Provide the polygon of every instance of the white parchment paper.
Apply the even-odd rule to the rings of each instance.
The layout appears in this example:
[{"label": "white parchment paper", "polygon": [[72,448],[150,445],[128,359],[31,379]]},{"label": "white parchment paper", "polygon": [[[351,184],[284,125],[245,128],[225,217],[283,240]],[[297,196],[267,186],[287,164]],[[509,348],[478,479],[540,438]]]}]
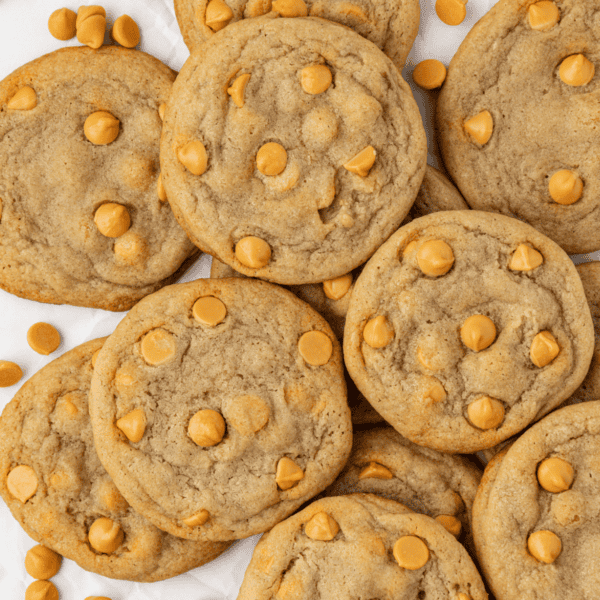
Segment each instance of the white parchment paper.
[{"label": "white parchment paper", "polygon": [[[125,314],[67,306],[56,306],[20,299],[0,290],[0,359],[16,361],[26,374],[18,385],[0,390],[0,410],[6,405],[24,382],[39,369],[61,354],[90,339],[110,334]],[[235,600],[246,568],[257,540],[257,536],[237,543],[222,556],[205,566],[164,582],[145,584],[113,580],[86,572],[71,561],[64,560],[60,571],[52,580],[59,590],[61,600],[82,600],[89,596],[106,596],[114,600]],[[48,33],[47,20],[53,10],[65,6],[63,0],[0,0],[0,80],[18,67],[44,54],[68,45],[78,45],[76,39],[66,42],[57,41]],[[429,141],[429,162],[439,168],[440,163],[433,133],[433,120],[436,92],[424,92],[412,84],[411,71],[417,63],[427,58],[437,58],[447,65],[463,38],[476,21],[493,5],[493,0],[469,0],[466,21],[456,28],[445,25],[436,17],[433,0],[421,0],[421,24],[419,33],[403,74],[413,89],[420,106]],[[108,30],[113,21],[124,13],[132,16],[140,27],[142,35],[140,49],[155,56],[178,71],[189,54],[179,32],[171,0],[90,0],[67,6],[76,11],[79,5],[101,3],[107,10]],[[22,600],[26,589],[33,580],[24,569],[25,552],[35,544],[23,531],[0,499],[0,600]],[[26,343],[26,334],[29,327],[39,321],[51,322],[61,332],[62,344],[49,358],[38,355]],[[203,255],[184,277],[183,281],[209,276],[210,258]],[[600,257],[600,253],[575,258],[576,262]]]}]

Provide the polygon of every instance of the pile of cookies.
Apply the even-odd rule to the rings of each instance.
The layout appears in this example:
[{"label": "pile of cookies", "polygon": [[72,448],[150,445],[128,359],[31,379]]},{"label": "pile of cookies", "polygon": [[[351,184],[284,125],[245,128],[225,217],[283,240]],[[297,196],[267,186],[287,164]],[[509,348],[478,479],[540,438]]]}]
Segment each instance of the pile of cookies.
[{"label": "pile of cookies", "polygon": [[[97,6],[53,12],[48,27],[59,40],[76,36],[89,47],[65,48],[24,65],[0,83],[0,287],[32,301],[129,311],[111,335],[73,348],[33,375],[4,409],[0,423],[0,495],[24,530],[41,545],[28,556],[28,572],[39,579],[27,589],[27,600],[56,600],[60,593],[50,581],[64,556],[97,575],[140,582],[161,581],[212,561],[238,540],[263,532],[240,589],[238,599],[365,598],[484,600],[491,590],[498,600],[594,598],[599,580],[597,518],[600,513],[600,359],[594,323],[600,313],[598,262],[575,267],[566,252],[596,251],[598,215],[596,48],[594,24],[600,8],[591,0],[501,0],[470,32],[452,62],[437,105],[438,138],[452,181],[426,163],[427,143],[419,109],[400,72],[419,27],[418,1],[275,1],[175,0],[177,18],[191,56],[178,74],[140,50],[102,45],[107,13]],[[174,284],[201,251],[213,256],[211,278]],[[111,29],[114,40],[132,48],[140,37],[136,23],[124,14]],[[428,89],[443,84],[446,68],[429,62],[416,71],[415,80]],[[436,11],[449,24],[463,21],[465,4],[439,0]],[[491,460],[483,475],[475,452]]]}]

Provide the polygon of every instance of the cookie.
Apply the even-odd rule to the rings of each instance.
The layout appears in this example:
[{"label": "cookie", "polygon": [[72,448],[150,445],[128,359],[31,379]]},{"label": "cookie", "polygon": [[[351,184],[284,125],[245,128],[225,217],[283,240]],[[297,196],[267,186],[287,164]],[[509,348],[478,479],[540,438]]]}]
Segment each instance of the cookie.
[{"label": "cookie", "polygon": [[201,279],[187,284],[170,286],[144,299],[129,312],[105,344],[97,359],[90,397],[90,411],[99,458],[128,502],[161,529],[185,538],[203,540],[239,539],[267,530],[331,483],[345,464],[351,448],[351,426],[339,344],[325,320],[288,291],[261,281],[236,279],[214,280]]},{"label": "cookie", "polygon": [[368,494],[356,494],[351,496],[325,498],[314,502],[300,512],[277,525],[258,542],[241,586],[238,600],[266,600],[270,598],[313,598],[317,600],[331,598],[342,600],[356,598],[448,598],[454,600],[488,600],[480,575],[465,549],[440,525],[428,516],[413,513],[398,503]]},{"label": "cookie", "polygon": [[480,470],[465,458],[441,453],[414,444],[402,437],[391,427],[372,429],[355,433],[352,452],[347,464],[337,479],[324,493],[329,496],[357,493],[372,493],[399,502],[414,511],[434,518],[456,537],[462,541],[471,541],[471,512],[481,475]]},{"label": "cookie", "polygon": [[597,597],[598,573],[596,562],[598,533],[600,453],[600,402],[593,401],[562,408],[544,418],[493,459],[486,470],[473,507],[473,533],[481,566],[496,597],[502,600],[545,598],[551,600],[574,598],[589,600]]},{"label": "cookie", "polygon": [[0,83],[0,287],[13,294],[40,302],[62,303],[121,311],[129,308],[141,298],[179,277],[197,252],[176,221],[168,204],[158,198],[160,118],[157,109],[168,97],[176,74],[155,58],[138,51],[107,47],[95,51],[86,47],[72,47],[50,53],[16,70]]},{"label": "cookie", "polygon": [[175,0],[174,4],[176,17],[185,42],[191,52],[212,37],[214,33],[239,20],[260,16],[269,13],[274,17],[292,17],[303,16],[320,17],[340,24],[352,29],[373,43],[394,61],[399,69],[403,67],[419,29],[420,13],[419,1],[413,0],[386,1],[377,3],[372,0],[357,0],[350,2],[343,0],[277,0],[273,3],[269,0],[256,0],[246,3],[239,0],[230,0],[226,3],[222,0]]},{"label": "cookie", "polygon": [[355,284],[345,325],[344,355],[349,374],[371,404],[396,430],[411,441],[444,452],[472,452],[491,447],[525,428],[568,398],[582,382],[588,370],[594,347],[593,325],[581,282],[573,263],[557,245],[525,223],[497,214],[474,211],[448,211],[421,217],[398,230],[372,257]]},{"label": "cookie", "polygon": [[158,529],[131,508],[119,492],[101,464],[94,449],[87,397],[91,379],[93,355],[103,346],[104,338],[86,343],[66,353],[37,372],[19,391],[3,411],[0,423],[0,493],[14,516],[30,537],[75,562],[84,569],[107,577],[145,582],[162,580],[199,566],[215,558],[228,548],[228,542],[206,543],[176,538]]},{"label": "cookie", "polygon": [[174,213],[194,243],[241,273],[283,284],[316,283],[342,276],[363,263],[401,223],[414,201],[425,170],[426,142],[420,114],[410,90],[391,61],[369,42],[353,32],[317,18],[274,19],[264,17],[240,21],[221,31],[188,59],[176,81],[167,106],[161,146],[162,179]]},{"label": "cookie", "polygon": [[437,122],[444,162],[471,208],[501,213],[527,221],[570,253],[586,253],[600,248],[597,233],[600,222],[600,174],[597,167],[600,133],[597,129],[597,97],[600,81],[593,71],[600,62],[600,51],[595,26],[599,8],[593,0],[563,0],[554,2],[527,0],[501,0],[471,29],[452,60],[438,103]]}]

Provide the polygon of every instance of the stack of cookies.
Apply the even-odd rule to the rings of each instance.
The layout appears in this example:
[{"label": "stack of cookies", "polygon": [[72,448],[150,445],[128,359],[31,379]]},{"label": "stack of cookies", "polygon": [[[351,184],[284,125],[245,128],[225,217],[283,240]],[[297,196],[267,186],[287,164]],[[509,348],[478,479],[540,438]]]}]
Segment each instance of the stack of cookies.
[{"label": "stack of cookies", "polygon": [[[34,375],[5,408],[0,421],[0,493],[14,516],[33,539],[92,573],[149,583],[173,577],[220,556],[234,541],[263,533],[244,578],[238,599],[364,598],[485,600],[487,586],[498,600],[595,597],[600,571],[594,557],[599,545],[594,516],[600,511],[598,447],[600,379],[593,317],[599,316],[598,262],[575,267],[567,253],[597,250],[598,196],[595,62],[599,61],[593,26],[598,8],[591,0],[502,0],[472,29],[453,60],[437,106],[439,140],[451,179],[427,164],[427,142],[418,106],[400,72],[418,30],[419,6],[415,0],[375,2],[175,0],[175,11],[190,57],[178,74],[147,54],[126,47],[69,48],[38,58],[0,82],[0,287],[27,300],[129,311],[110,336],[75,347]],[[213,256],[210,279],[173,284],[202,251]],[[115,39],[133,39],[137,26],[124,19]],[[91,6],[74,23],[107,15]],[[475,452],[491,460],[483,477]]]}]

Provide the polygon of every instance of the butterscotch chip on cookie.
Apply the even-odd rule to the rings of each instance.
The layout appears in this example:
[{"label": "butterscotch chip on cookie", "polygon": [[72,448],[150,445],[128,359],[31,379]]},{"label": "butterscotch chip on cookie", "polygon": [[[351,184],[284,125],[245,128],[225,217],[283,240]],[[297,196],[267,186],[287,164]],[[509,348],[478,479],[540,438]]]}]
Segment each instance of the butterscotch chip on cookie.
[{"label": "butterscotch chip on cookie", "polygon": [[396,63],[399,68],[403,67],[419,28],[420,8],[418,0],[407,0],[375,2],[371,0],[252,0],[248,2],[241,0],[175,0],[175,12],[179,26],[185,42],[191,52],[212,37],[214,33],[240,20],[256,17],[267,14],[271,17],[319,17],[350,28],[373,43]]},{"label": "butterscotch chip on cookie", "polygon": [[[265,17],[241,21],[224,29],[188,59],[176,81],[165,117],[161,147],[162,182],[173,211],[194,243],[241,273],[283,284],[317,283],[342,277],[365,261],[405,218],[414,200],[425,171],[426,147],[421,117],[409,89],[390,60],[370,43],[353,32],[317,18],[271,19]],[[201,145],[205,153],[197,166],[187,151],[191,144]],[[241,95],[235,84],[242,75],[249,75]]]},{"label": "butterscotch chip on cookie", "polygon": [[92,355],[102,347],[104,338],[84,343],[50,363],[31,378],[4,409],[0,423],[0,493],[14,516],[29,536],[41,544],[26,553],[26,570],[34,577],[52,578],[60,566],[60,558],[55,552],[78,563],[82,568],[107,577],[144,582],[163,580],[201,565],[215,558],[230,546],[227,542],[200,542],[174,537],[160,530],[131,508],[102,466],[94,449],[87,396],[92,376]]},{"label": "butterscotch chip on cookie", "polygon": [[600,246],[597,233],[600,222],[600,178],[595,166],[600,140],[597,119],[598,68],[600,53],[595,25],[598,7],[594,0],[534,1],[500,0],[469,32],[451,62],[438,104],[437,123],[445,164],[471,208],[500,213],[526,221],[556,242],[570,254],[596,251]]},{"label": "butterscotch chip on cookie", "polygon": [[303,598],[348,600],[353,598],[449,598],[460,600],[488,600],[480,575],[463,546],[437,522],[425,515],[414,513],[399,503],[370,494],[354,494],[349,496],[324,498],[312,503],[303,510],[277,525],[258,542],[241,586],[238,600],[266,600],[270,598]]},{"label": "butterscotch chip on cookie", "polygon": [[[90,398],[90,409],[98,455],[127,501],[160,528],[185,538],[203,540],[240,539],[269,529],[331,483],[342,468],[350,451],[352,433],[339,343],[324,319],[287,290],[253,279],[204,280],[168,287],[139,303],[131,310],[108,340],[96,362]],[[220,302],[227,310],[216,320],[198,318],[198,302],[206,298]],[[122,421],[137,412],[134,426],[123,430]]]},{"label": "butterscotch chip on cookie", "polygon": [[[574,392],[585,378],[593,352],[594,338],[593,325],[581,282],[572,261],[556,244],[525,223],[496,214],[473,211],[450,211],[432,214],[413,221],[396,232],[368,262],[355,284],[346,321],[344,340],[344,357],[350,375],[371,404],[397,431],[415,443],[446,452],[472,452],[497,445],[559,405]],[[544,260],[533,269],[516,268],[513,259],[523,244],[536,251]],[[385,338],[369,325],[379,319],[385,320]]]},{"label": "butterscotch chip on cookie", "polygon": [[593,599],[597,594],[598,575],[595,563],[598,547],[598,515],[600,511],[598,483],[600,444],[600,402],[592,401],[562,408],[547,416],[522,435],[507,449],[503,450],[488,464],[473,506],[473,533],[479,561],[488,582],[496,597],[505,600],[542,597],[551,600],[566,598]]},{"label": "butterscotch chip on cookie", "polygon": [[0,287],[19,296],[43,302],[71,304],[113,310],[127,310],[139,299],[178,277],[196,251],[175,219],[168,204],[157,198],[161,125],[158,109],[168,96],[176,74],[151,55],[110,46],[95,51],[81,46],[56,51],[19,68],[0,83]]}]

